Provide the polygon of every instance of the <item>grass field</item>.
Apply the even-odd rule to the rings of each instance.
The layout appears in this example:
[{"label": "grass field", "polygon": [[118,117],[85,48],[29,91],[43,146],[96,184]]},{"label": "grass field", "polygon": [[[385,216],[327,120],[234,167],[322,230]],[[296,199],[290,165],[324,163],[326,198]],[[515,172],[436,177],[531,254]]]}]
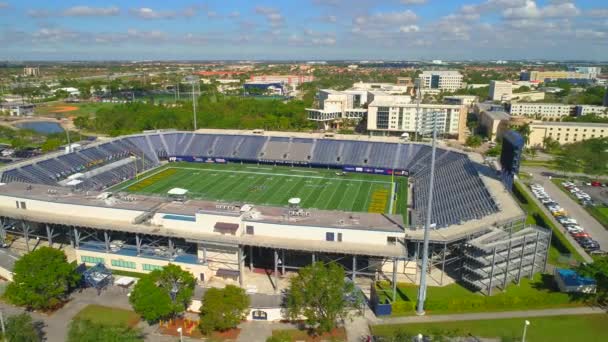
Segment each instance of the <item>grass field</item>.
[{"label": "grass field", "polygon": [[77,313],[74,319],[80,319],[89,320],[95,323],[107,325],[124,325],[130,327],[134,327],[140,320],[140,316],[133,311],[92,304],[87,306]]},{"label": "grass field", "polygon": [[248,164],[173,163],[140,176],[136,179],[119,185],[113,189],[136,193],[165,195],[170,189],[177,187],[187,189],[191,198],[265,205],[286,206],[289,198],[300,197],[302,208],[311,208],[362,212],[403,214],[406,210],[407,192],[407,179],[403,177],[394,177],[379,175],[349,173],[345,175],[337,175],[338,170],[331,170]]},{"label": "grass field", "polygon": [[[532,279],[523,277],[519,285],[509,284],[504,292],[497,291],[491,296],[485,296],[471,291],[456,283],[441,287],[429,287],[427,291],[428,299],[425,306],[427,313],[432,315],[443,314],[505,311],[520,310],[577,307],[585,305],[583,299],[577,299],[559,291],[551,275],[543,274],[535,274]],[[411,302],[411,305],[403,305],[404,310],[394,313],[393,316],[406,316],[415,314],[413,305],[416,300],[418,288],[415,284],[398,283],[397,301]],[[376,287],[381,301],[392,297],[392,286],[386,282],[379,282]]]},{"label": "grass field", "polygon": [[[400,330],[411,337],[420,333],[427,335],[438,335],[458,337],[474,336],[478,338],[500,338],[504,341],[521,341],[525,318],[506,319],[428,323],[400,325],[382,325],[372,326],[373,333],[380,336],[395,337]],[[605,314],[541,317],[529,317],[530,325],[527,330],[526,341],[532,342],[541,341],[561,342],[580,341],[608,341],[608,330],[606,326],[608,318]]]}]

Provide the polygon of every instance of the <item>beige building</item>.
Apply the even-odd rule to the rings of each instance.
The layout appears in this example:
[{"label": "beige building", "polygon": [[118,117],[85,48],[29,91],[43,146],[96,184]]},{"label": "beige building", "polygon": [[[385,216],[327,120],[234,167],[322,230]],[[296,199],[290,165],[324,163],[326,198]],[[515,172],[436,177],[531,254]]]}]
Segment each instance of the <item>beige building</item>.
[{"label": "beige building", "polygon": [[535,122],[530,124],[530,133],[528,146],[534,146],[543,147],[543,140],[547,137],[551,138],[561,144],[567,144],[594,138],[601,138],[608,137],[608,124],[571,122]]},{"label": "beige building", "polygon": [[26,76],[34,76],[36,77],[40,75],[39,67],[25,67],[23,70],[23,75]]},{"label": "beige building", "polygon": [[485,133],[489,140],[495,142],[497,138],[502,136],[503,133],[509,129],[509,125],[510,115],[502,110],[481,110],[479,114],[479,126]]},{"label": "beige building", "polygon": [[576,108],[576,115],[578,116],[591,115],[591,114],[596,115],[602,117],[608,117],[608,106],[585,105],[584,105],[577,105]]},{"label": "beige building", "polygon": [[477,96],[471,95],[453,95],[451,96],[445,96],[443,97],[444,103],[448,104],[457,105],[463,105],[469,107],[470,107],[476,104],[479,100]]},{"label": "beige building", "polygon": [[510,114],[513,116],[523,116],[541,119],[560,119],[565,116],[570,116],[575,114],[575,106],[573,105],[556,103],[538,103],[516,102],[510,104]]},{"label": "beige building", "polygon": [[589,79],[590,75],[587,73],[581,73],[573,71],[525,71],[520,73],[520,79],[524,81],[540,82],[544,82],[546,80],[573,79]]},{"label": "beige building", "polygon": [[490,82],[489,93],[489,98],[493,101],[503,101],[503,102],[511,100],[512,94],[512,85],[510,82],[493,80]]}]

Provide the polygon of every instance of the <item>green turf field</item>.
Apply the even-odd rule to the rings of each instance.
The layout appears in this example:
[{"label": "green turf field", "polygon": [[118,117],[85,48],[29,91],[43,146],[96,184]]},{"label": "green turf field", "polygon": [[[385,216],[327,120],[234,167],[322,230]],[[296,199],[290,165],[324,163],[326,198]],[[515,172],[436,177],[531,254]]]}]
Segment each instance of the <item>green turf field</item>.
[{"label": "green turf field", "polygon": [[345,175],[337,175],[338,170],[332,170],[249,164],[213,164],[191,163],[172,163],[142,175],[137,179],[116,186],[112,190],[117,191],[121,190],[135,193],[164,195],[171,189],[177,187],[189,190],[189,198],[216,200],[220,201],[285,206],[289,198],[300,197],[302,208],[310,208],[364,212],[401,214],[406,211],[407,191],[407,179],[403,177],[394,177],[379,175],[349,173]]}]

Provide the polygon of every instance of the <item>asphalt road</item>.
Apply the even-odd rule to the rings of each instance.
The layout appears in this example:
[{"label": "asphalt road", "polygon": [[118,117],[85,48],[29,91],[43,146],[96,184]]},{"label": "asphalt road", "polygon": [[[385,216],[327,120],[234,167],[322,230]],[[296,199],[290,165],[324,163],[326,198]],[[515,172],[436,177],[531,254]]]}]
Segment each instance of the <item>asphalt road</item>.
[{"label": "asphalt road", "polygon": [[579,204],[571,198],[547,177],[543,176],[535,170],[531,170],[525,169],[526,172],[531,172],[534,182],[541,184],[545,189],[548,195],[562,207],[565,209],[569,216],[577,220],[580,226],[586,230],[591,235],[593,239],[597,240],[602,250],[608,250],[608,231]]}]

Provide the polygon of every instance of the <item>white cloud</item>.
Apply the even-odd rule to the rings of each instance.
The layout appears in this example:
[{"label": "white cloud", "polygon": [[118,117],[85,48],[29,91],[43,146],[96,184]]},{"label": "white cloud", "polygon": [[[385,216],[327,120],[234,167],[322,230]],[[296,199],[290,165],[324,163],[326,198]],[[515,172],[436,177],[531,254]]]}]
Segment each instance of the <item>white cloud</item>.
[{"label": "white cloud", "polygon": [[142,19],[166,19],[175,18],[176,13],[172,11],[157,11],[147,7],[143,7],[139,8],[133,8],[128,11],[135,16]]},{"label": "white cloud", "polygon": [[508,8],[503,11],[503,17],[510,19],[522,19],[545,18],[558,18],[578,16],[582,12],[571,2],[553,2],[544,7],[538,7],[535,1],[528,0],[523,6]]},{"label": "white cloud", "polygon": [[49,11],[45,10],[31,9],[32,10],[28,10],[26,13],[29,17],[36,18],[46,18],[51,16],[51,14]]},{"label": "white cloud", "polygon": [[419,26],[415,25],[408,25],[404,26],[402,26],[398,29],[402,33],[410,33],[419,32],[420,30]]},{"label": "white cloud", "polygon": [[258,6],[255,9],[255,13],[256,13],[265,17],[271,27],[278,27],[283,26],[284,22],[284,18],[281,14],[278,9],[272,7]]},{"label": "white cloud", "polygon": [[424,4],[428,1],[426,0],[402,0],[400,1],[402,4],[409,5],[419,5]]},{"label": "white cloud", "polygon": [[372,15],[363,15],[355,17],[354,21],[356,25],[384,26],[391,25],[406,24],[417,20],[417,16],[412,10],[406,10],[401,12],[384,12],[376,13]]},{"label": "white cloud", "polygon": [[78,6],[74,6],[63,11],[63,15],[68,16],[113,16],[118,15],[120,11],[118,7],[113,6],[109,7],[100,7]]}]

